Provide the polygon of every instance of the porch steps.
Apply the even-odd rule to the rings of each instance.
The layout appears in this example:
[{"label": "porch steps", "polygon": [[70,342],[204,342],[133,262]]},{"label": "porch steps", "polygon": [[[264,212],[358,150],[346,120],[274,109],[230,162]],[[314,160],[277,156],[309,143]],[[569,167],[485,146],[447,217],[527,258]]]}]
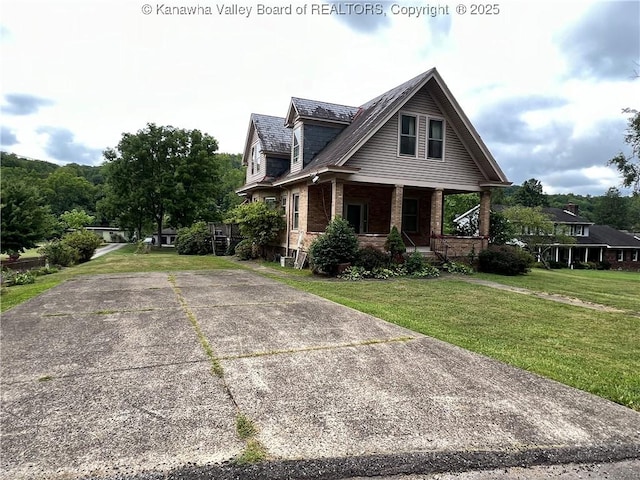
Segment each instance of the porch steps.
[{"label": "porch steps", "polygon": [[412,247],[407,247],[407,252],[410,253],[415,251],[416,252],[420,253],[425,257],[430,258],[435,257],[435,253],[431,249],[429,246],[414,246],[416,247],[410,246]]}]

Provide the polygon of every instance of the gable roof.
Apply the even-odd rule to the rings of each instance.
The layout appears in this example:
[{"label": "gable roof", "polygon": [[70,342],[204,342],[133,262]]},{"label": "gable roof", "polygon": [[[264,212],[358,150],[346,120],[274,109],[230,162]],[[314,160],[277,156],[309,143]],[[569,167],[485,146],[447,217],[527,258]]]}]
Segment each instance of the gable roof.
[{"label": "gable roof", "polygon": [[308,174],[320,168],[330,166],[344,166],[345,162],[419,91],[423,87],[429,83],[430,91],[478,166],[489,183],[510,184],[506,177],[451,93],[434,67],[373,99],[363,105],[356,111],[350,124],[301,171],[296,176]]},{"label": "gable roof", "polygon": [[254,127],[260,140],[263,153],[290,155],[291,149],[291,132],[285,125],[285,118],[252,113],[251,116],[251,122],[250,127]]},{"label": "gable roof", "polygon": [[594,223],[585,218],[575,214],[566,209],[550,207],[543,207],[542,210],[545,213],[553,217],[553,219],[555,222],[567,224],[587,224],[592,225]]},{"label": "gable roof", "polygon": [[350,106],[299,98],[297,97],[292,97],[285,122],[286,127],[293,127],[294,122],[297,117],[304,119],[312,119],[349,125],[359,108]]}]

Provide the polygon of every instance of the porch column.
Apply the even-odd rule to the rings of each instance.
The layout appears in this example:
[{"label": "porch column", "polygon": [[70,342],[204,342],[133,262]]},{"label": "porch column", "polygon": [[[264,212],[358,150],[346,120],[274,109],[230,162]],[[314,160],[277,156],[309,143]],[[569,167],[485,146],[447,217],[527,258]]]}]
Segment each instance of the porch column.
[{"label": "porch column", "polygon": [[391,204],[391,209],[390,224],[389,231],[394,225],[402,233],[402,217],[403,195],[403,185],[395,185],[392,193]]},{"label": "porch column", "polygon": [[573,247],[569,247],[568,258],[568,266],[570,267],[572,263],[572,261]]},{"label": "porch column", "polygon": [[343,216],[343,207],[344,199],[343,190],[344,184],[335,179],[332,180],[331,216],[331,220],[333,220],[338,216]]},{"label": "porch column", "polygon": [[431,232],[440,235],[443,233],[443,224],[442,220],[443,212],[443,189],[437,189],[433,191],[431,199],[431,224],[430,226]]},{"label": "porch column", "polygon": [[480,201],[479,218],[479,235],[483,237],[488,237],[490,233],[490,219],[491,197],[491,193],[489,190],[481,191]]},{"label": "porch column", "polygon": [[560,248],[559,247],[555,247],[555,262],[559,262],[559,252]]},{"label": "porch column", "polygon": [[599,261],[602,262],[603,260],[603,254],[604,248],[602,247],[600,247],[599,252]]},{"label": "porch column", "polygon": [[585,247],[585,250],[584,263],[587,263],[588,261],[589,251],[589,247]]}]

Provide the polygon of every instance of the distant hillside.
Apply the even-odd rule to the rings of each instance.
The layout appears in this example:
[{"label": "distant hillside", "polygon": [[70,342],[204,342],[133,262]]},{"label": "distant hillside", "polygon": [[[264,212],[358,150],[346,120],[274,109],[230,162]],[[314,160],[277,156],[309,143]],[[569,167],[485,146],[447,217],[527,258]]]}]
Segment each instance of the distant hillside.
[{"label": "distant hillside", "polygon": [[60,167],[59,165],[46,161],[24,158],[12,153],[4,152],[0,152],[0,166],[5,168],[14,167],[21,168],[31,173],[35,173],[40,177],[44,178]]}]

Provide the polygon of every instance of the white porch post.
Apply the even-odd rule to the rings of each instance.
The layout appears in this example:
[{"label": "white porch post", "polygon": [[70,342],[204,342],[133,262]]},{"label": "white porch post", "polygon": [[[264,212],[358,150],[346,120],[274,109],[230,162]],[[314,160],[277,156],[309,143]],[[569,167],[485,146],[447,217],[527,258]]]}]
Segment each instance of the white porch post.
[{"label": "white porch post", "polygon": [[560,249],[559,247],[555,247],[555,262],[559,262],[559,249]]},{"label": "white porch post", "polygon": [[568,264],[569,268],[570,267],[572,263],[572,259],[573,247],[569,247]]},{"label": "white porch post", "polygon": [[599,252],[599,261],[602,262],[603,260],[603,254],[604,248],[602,247],[600,247]]},{"label": "white porch post", "polygon": [[584,262],[587,263],[588,261],[589,248],[587,247],[585,247],[585,251]]}]

